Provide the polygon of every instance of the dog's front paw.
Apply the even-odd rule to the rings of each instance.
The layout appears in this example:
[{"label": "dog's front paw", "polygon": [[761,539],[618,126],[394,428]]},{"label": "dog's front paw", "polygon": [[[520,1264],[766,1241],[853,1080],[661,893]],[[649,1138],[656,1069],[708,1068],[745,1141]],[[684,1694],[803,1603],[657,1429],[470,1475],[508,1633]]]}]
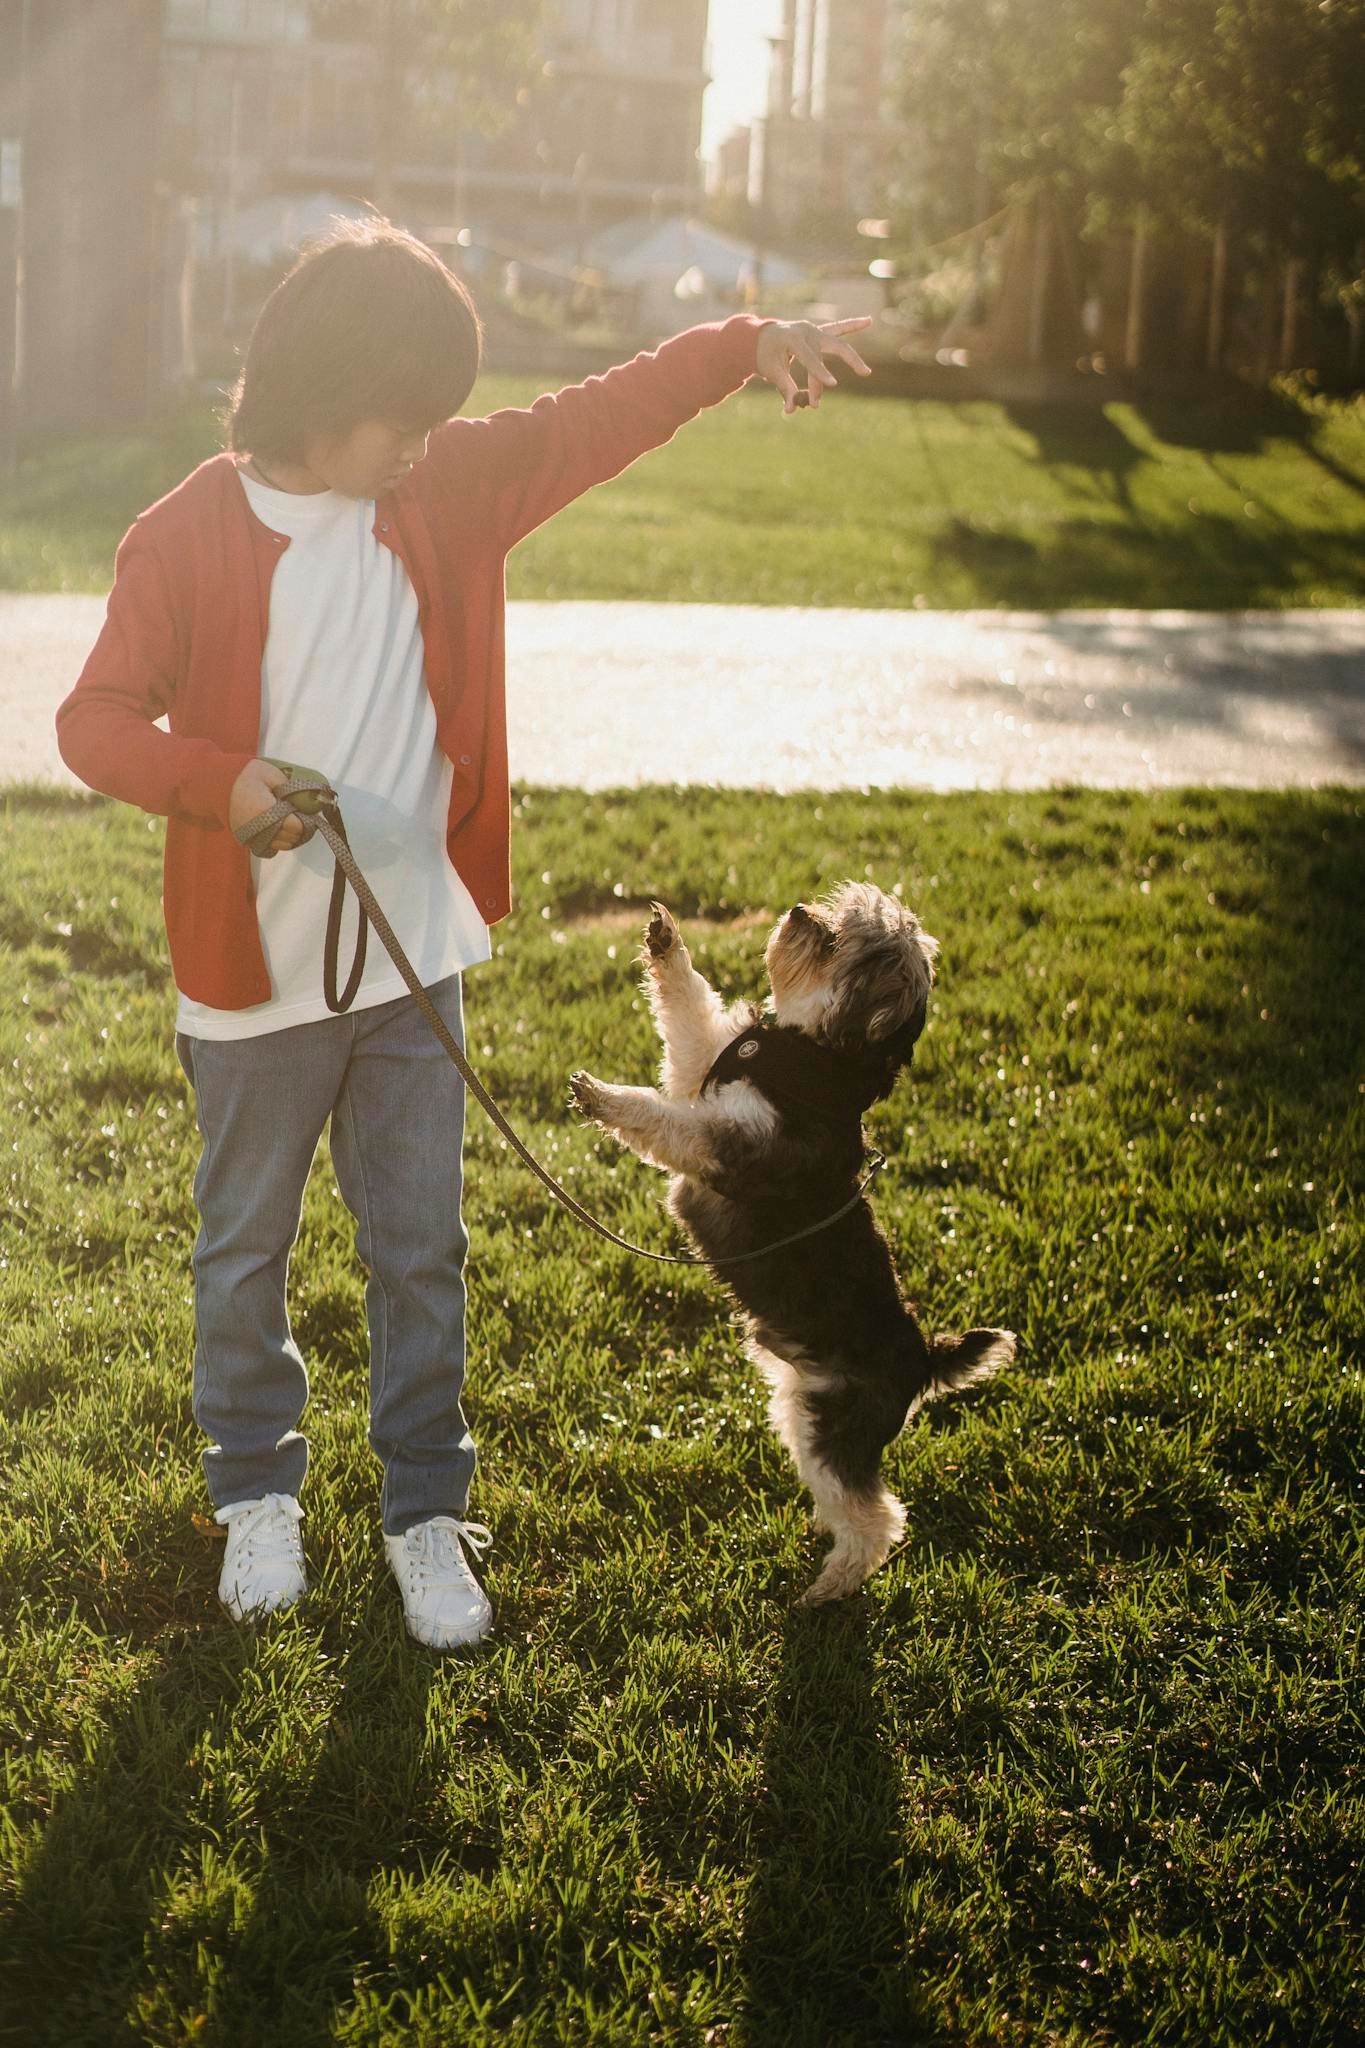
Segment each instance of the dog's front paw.
[{"label": "dog's front paw", "polygon": [[645,932],[645,944],[649,958],[657,962],[666,960],[680,943],[680,934],[676,923],[668,909],[656,901],[652,906],[653,914]]},{"label": "dog's front paw", "polygon": [[576,1070],[570,1077],[570,1105],[591,1120],[599,1120],[601,1114],[603,1085],[584,1070]]}]

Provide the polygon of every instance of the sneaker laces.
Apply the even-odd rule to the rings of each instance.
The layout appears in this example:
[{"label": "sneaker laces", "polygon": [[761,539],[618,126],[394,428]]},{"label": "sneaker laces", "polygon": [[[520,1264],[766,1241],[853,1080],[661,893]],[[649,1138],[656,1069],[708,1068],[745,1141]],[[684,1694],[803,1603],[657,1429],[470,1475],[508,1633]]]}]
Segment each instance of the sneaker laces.
[{"label": "sneaker laces", "polygon": [[481,1552],[489,1547],[493,1540],[492,1532],[482,1523],[458,1520],[454,1517],[436,1516],[419,1525],[405,1535],[405,1553],[418,1585],[427,1586],[437,1579],[448,1579],[452,1572],[476,1589],[477,1583],[459,1542],[461,1536],[475,1550]]},{"label": "sneaker laces", "polygon": [[245,1562],[253,1561],[256,1545],[284,1544],[296,1560],[301,1562],[301,1542],[297,1526],[304,1512],[294,1497],[278,1493],[271,1493],[254,1502],[229,1504],[216,1512],[214,1519],[220,1523],[228,1523]]}]

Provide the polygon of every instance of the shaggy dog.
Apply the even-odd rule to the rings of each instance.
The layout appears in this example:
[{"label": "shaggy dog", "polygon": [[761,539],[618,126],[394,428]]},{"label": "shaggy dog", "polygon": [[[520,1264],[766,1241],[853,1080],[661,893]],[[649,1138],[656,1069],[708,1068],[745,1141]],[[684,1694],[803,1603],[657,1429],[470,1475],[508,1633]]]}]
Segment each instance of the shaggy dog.
[{"label": "shaggy dog", "polygon": [[888,1094],[923,1028],[938,944],[899,901],[868,884],[849,881],[815,904],[798,904],[781,918],[768,940],[769,1006],[738,1002],[727,1008],[695,968],[670,912],[655,903],[640,958],[646,992],[663,1045],[660,1089],[607,1084],[580,1070],[570,1078],[574,1106],[647,1161],[673,1172],[668,1207],[747,1312],[748,1351],[770,1385],[770,1419],[814,1498],[817,1524],[833,1532],[834,1544],[804,1600],[817,1604],[849,1594],[883,1563],[904,1530],[905,1509],[880,1479],[881,1452],[923,1402],[989,1376],[1014,1356],[1014,1335],[998,1328],[925,1338],[898,1287],[889,1249],[864,1196],[831,1226],[790,1246],[733,1262],[828,1217],[854,1198],[865,1152],[860,1119],[867,1106]]}]

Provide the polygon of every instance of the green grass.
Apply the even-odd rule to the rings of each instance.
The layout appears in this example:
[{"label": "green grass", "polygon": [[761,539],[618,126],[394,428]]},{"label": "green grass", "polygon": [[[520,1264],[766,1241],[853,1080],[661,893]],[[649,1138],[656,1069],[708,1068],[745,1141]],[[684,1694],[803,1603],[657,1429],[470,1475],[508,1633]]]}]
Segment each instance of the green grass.
[{"label": "green grass", "polygon": [[173,1052],[155,820],[94,800],[21,790],[0,801],[0,1089],[5,1121],[0,1264],[0,1712],[4,1741],[1,2011],[24,2048],[546,2043],[812,2048],[1146,2043],[1238,2048],[1359,2041],[1364,2000],[1361,1618],[1361,956],[1356,927],[1365,829],[1359,792],[767,797],[659,790],[596,798],[534,790],[517,802],[517,910],[466,985],[470,1054],[532,1145],[600,1215],[646,1244],[674,1246],[656,1176],[564,1108],[570,1069],[644,1082],[655,1056],[631,961],[651,894],[670,901],[719,987],[757,993],[766,921],[791,900],[851,873],[900,887],[944,945],[940,988],[915,1070],[868,1121],[891,1163],[874,1203],[931,1328],[984,1319],[1020,1332],[1020,1358],[1003,1378],[920,1419],[888,1454],[909,1541],[859,1598],[818,1614],[794,1605],[822,1550],[712,1278],[630,1260],[582,1231],[470,1111],[466,1211],[472,1234],[468,1406],[482,1461],[470,1510],[496,1531],[485,1565],[498,1623],[484,1652],[439,1660],[409,1642],[378,1544],[379,1470],[366,1445],[363,1281],[324,1145],[310,1181],[292,1275],[292,1325],[310,1366],[309,1601],[251,1633],[224,1619],[191,1410],[194,1112]]},{"label": "green grass", "polygon": [[[1114,606],[1228,609],[1365,603],[1365,403],[1230,400],[1220,407],[1156,399],[1091,409],[983,402],[957,404],[835,394],[818,415],[785,419],[774,393],[756,385],[692,422],[668,445],[556,517],[512,555],[510,587],[513,596],[871,606],[1067,608]],[[106,590],[118,539],[134,516],[215,449],[206,401],[139,431],[49,440],[35,446],[0,488],[0,590]],[[472,410],[530,402],[538,384],[492,376],[479,384]]]}]

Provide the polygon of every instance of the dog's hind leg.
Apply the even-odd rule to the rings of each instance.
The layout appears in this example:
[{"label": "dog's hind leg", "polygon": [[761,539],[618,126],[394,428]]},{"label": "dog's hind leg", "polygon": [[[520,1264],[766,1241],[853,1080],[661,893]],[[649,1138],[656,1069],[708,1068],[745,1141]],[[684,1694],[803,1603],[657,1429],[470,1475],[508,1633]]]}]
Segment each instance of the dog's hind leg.
[{"label": "dog's hind leg", "polygon": [[646,931],[640,961],[646,971],[641,982],[664,1049],[659,1079],[662,1093],[672,1099],[689,1100],[697,1095],[705,1075],[724,1046],[747,1026],[753,1016],[751,1006],[742,1002],[727,1007],[694,966],[675,921],[665,907],[657,904]]},{"label": "dog's hind leg", "polygon": [[908,1401],[880,1382],[853,1381],[810,1364],[796,1367],[754,1340],[748,1349],[770,1387],[769,1418],[814,1500],[816,1525],[832,1533],[835,1540],[818,1577],[802,1597],[805,1604],[823,1604],[854,1592],[885,1560],[904,1534],[905,1508],[880,1479],[880,1453],[904,1423]]}]

